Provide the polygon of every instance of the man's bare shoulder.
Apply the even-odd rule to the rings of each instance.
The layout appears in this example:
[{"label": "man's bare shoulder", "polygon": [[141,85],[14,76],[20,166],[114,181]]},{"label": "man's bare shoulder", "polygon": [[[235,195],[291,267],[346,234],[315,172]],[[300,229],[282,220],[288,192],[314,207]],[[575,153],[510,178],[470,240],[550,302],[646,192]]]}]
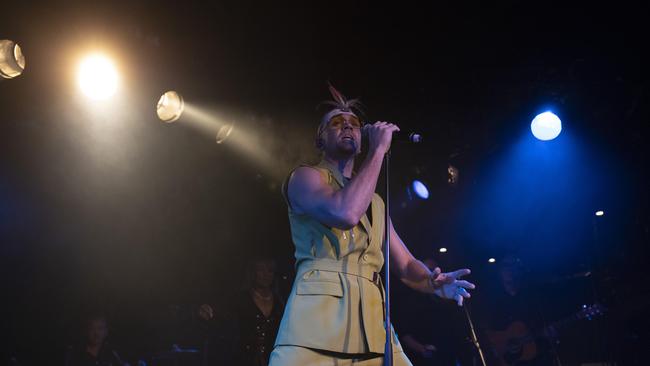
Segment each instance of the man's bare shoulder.
[{"label": "man's bare shoulder", "polygon": [[315,167],[309,166],[300,166],[293,171],[289,178],[289,189],[298,189],[300,190],[313,188],[321,186],[325,182],[325,178],[323,172],[319,169]]}]

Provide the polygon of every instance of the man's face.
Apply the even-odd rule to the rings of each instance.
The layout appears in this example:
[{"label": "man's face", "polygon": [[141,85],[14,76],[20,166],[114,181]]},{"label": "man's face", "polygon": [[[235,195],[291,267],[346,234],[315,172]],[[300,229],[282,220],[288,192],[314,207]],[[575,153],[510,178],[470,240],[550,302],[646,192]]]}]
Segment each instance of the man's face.
[{"label": "man's face", "polygon": [[323,149],[326,154],[333,157],[348,156],[353,156],[357,154],[361,151],[361,121],[353,114],[344,113],[332,117],[327,125],[321,134],[323,145]]}]

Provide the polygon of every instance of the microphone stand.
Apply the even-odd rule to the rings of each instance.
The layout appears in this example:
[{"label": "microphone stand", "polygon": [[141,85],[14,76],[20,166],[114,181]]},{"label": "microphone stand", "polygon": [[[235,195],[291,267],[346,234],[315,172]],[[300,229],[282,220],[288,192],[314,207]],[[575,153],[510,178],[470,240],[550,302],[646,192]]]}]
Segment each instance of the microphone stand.
[{"label": "microphone stand", "polygon": [[385,276],[384,287],[385,297],[384,302],[385,306],[385,323],[386,337],[384,359],[383,366],[393,366],[393,361],[392,336],[393,338],[390,314],[390,215],[389,217],[390,209],[389,170],[390,150],[388,150],[384,157],[384,168],[386,189],[385,198],[385,235],[384,258]]},{"label": "microphone stand", "polygon": [[478,340],[474,327],[473,323],[470,316],[469,312],[466,306],[463,306],[464,310],[470,329],[471,340],[474,345],[476,348],[483,366],[487,366],[483,352]]}]

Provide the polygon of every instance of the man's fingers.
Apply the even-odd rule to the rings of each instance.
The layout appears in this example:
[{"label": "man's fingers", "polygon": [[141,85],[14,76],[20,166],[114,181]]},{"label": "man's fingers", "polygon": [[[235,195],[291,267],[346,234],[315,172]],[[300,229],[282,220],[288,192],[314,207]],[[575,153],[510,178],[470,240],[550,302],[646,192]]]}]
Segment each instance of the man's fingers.
[{"label": "man's fingers", "polygon": [[468,275],[472,272],[471,271],[470,269],[461,269],[453,272],[449,273],[449,277],[450,276],[456,279],[457,279],[463,276]]},{"label": "man's fingers", "polygon": [[459,287],[458,294],[465,298],[470,298],[471,296],[471,294],[463,288],[461,287]]},{"label": "man's fingers", "polygon": [[437,267],[432,271],[432,275],[435,280],[441,273],[441,269],[438,267]]},{"label": "man's fingers", "polygon": [[389,129],[392,131],[398,131],[400,130],[398,126],[392,123],[384,121],[378,121],[373,124],[373,127]]},{"label": "man's fingers", "polygon": [[455,299],[457,303],[459,307],[463,305],[463,298],[460,294],[456,294],[455,296],[454,294],[454,301]]},{"label": "man's fingers", "polygon": [[468,281],[464,280],[458,280],[454,283],[457,285],[462,288],[467,289],[475,289],[476,287],[474,284]]}]

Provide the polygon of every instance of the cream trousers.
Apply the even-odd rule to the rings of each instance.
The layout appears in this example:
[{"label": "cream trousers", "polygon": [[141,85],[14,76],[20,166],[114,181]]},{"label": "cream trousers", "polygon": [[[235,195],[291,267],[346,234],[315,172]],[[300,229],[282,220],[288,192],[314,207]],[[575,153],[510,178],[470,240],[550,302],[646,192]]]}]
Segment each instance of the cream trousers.
[{"label": "cream trousers", "polygon": [[[298,346],[276,346],[270,356],[270,361],[269,366],[349,366],[353,365],[358,366],[383,366],[383,355],[376,354],[364,355],[353,355],[324,351],[320,351]],[[393,355],[393,362],[394,366],[413,366],[403,351],[396,351]]]}]

